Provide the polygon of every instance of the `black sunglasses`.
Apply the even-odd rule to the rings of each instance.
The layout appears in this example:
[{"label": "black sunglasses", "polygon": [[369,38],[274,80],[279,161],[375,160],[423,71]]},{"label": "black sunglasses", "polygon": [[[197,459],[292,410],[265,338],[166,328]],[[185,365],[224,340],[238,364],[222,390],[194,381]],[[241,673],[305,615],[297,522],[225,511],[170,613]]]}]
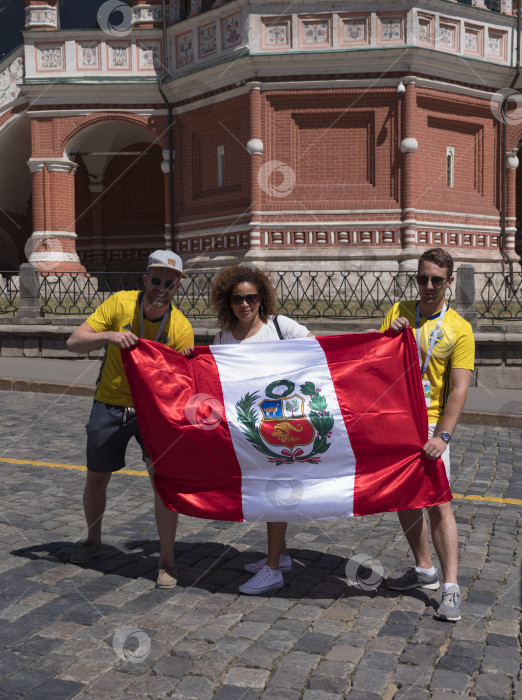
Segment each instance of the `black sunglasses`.
[{"label": "black sunglasses", "polygon": [[418,275],[416,278],[417,282],[420,286],[424,286],[431,280],[433,286],[440,286],[449,278],[445,278],[437,276],[430,277],[426,275]]},{"label": "black sunglasses", "polygon": [[154,277],[149,279],[152,285],[156,287],[160,287],[163,283],[164,288],[167,290],[171,289],[174,285],[176,283],[172,280],[162,280],[159,278]]},{"label": "black sunglasses", "polygon": [[259,299],[259,294],[248,294],[244,295],[240,294],[235,294],[231,296],[231,302],[236,305],[240,305],[245,301],[249,305],[256,303]]}]

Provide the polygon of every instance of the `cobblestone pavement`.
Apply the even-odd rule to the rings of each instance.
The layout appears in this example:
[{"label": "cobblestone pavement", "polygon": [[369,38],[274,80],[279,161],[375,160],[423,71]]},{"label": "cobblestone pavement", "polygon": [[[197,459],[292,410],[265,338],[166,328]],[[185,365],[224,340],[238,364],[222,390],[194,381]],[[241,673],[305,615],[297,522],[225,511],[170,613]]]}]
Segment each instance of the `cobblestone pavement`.
[{"label": "cobblestone pavement", "polygon": [[[295,563],[293,572],[285,575],[286,587],[264,597],[238,595],[237,586],[248,578],[242,567],[265,551],[265,526],[181,518],[175,554],[184,585],[173,590],[154,589],[158,547],[149,481],[145,475],[116,474],[110,483],[103,554],[84,567],[67,563],[75,541],[85,538],[81,499],[85,475],[81,470],[31,464],[37,462],[84,465],[84,425],[90,409],[90,398],[0,391],[2,493],[0,527],[0,645],[0,698],[60,699],[95,696],[108,698],[161,697],[227,700],[334,700],[348,696],[352,700],[448,698],[522,698],[520,667],[520,580],[521,548],[518,534],[522,508],[522,445],[520,429],[462,426],[456,431],[452,455],[455,492],[475,499],[454,499],[460,542],[460,582],[465,601],[462,621],[456,624],[435,621],[433,613],[441,592],[415,591],[402,595],[366,584],[370,566],[374,575],[411,565],[408,549],[394,514],[289,525],[289,542]],[[358,585],[347,585],[346,564],[354,555],[370,559],[366,569],[360,569]],[[142,470],[138,450],[131,449],[128,468]],[[501,504],[505,497],[519,502]],[[29,460],[28,465],[7,460]]]}]

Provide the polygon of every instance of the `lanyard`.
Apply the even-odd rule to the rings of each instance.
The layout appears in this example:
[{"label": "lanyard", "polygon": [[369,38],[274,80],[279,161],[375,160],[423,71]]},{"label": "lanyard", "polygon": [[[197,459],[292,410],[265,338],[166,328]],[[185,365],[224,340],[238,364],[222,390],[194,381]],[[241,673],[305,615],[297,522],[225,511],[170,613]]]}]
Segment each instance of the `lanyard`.
[{"label": "lanyard", "polygon": [[[139,307],[140,309],[140,337],[144,339],[144,323],[143,300],[143,294],[140,299]],[[157,342],[164,328],[167,318],[170,313],[170,304],[169,307],[163,316],[163,317],[156,335],[153,341]]]},{"label": "lanyard", "polygon": [[447,309],[446,302],[441,311],[436,325],[431,337],[427,354],[425,360],[424,367],[422,363],[420,336],[420,302],[418,302],[416,308],[416,339],[419,361],[419,365],[421,372],[421,376],[426,375],[435,344],[436,344],[438,332],[442,324],[443,319]]}]

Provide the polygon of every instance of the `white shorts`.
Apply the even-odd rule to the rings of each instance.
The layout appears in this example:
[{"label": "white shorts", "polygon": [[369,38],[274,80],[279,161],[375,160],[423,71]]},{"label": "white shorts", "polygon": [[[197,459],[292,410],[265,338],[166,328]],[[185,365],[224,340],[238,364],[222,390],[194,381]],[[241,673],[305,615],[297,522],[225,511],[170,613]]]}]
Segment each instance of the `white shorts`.
[{"label": "white shorts", "polygon": [[[450,445],[448,444],[445,450],[442,455],[442,459],[444,464],[447,478],[450,483]],[[434,424],[429,424],[428,436],[433,437],[437,435],[440,431],[440,425]]]}]

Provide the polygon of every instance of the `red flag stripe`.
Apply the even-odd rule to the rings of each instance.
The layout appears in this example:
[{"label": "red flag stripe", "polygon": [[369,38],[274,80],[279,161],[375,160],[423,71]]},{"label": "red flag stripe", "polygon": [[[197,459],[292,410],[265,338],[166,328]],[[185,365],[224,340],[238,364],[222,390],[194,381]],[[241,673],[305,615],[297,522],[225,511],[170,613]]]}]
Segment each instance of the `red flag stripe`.
[{"label": "red flag stripe", "polygon": [[451,498],[442,460],[430,461],[422,455],[422,448],[427,439],[427,416],[420,378],[415,344],[410,328],[402,334],[388,333],[389,342],[383,343],[376,334],[373,343],[367,333],[352,337],[353,343],[347,344],[343,336],[317,337],[325,353],[344,421],[356,459],[356,469],[354,499],[354,515],[418,508],[445,502]]},{"label": "red flag stripe", "polygon": [[[221,385],[215,361],[208,347],[195,348],[198,362],[186,359],[175,351],[153,342],[140,341],[134,349],[122,351],[124,366],[130,384],[142,436],[154,464],[156,489],[167,507],[187,515],[212,519],[243,521],[241,486],[241,471],[236,457],[224,411]],[[193,465],[196,476],[188,465]]]}]

